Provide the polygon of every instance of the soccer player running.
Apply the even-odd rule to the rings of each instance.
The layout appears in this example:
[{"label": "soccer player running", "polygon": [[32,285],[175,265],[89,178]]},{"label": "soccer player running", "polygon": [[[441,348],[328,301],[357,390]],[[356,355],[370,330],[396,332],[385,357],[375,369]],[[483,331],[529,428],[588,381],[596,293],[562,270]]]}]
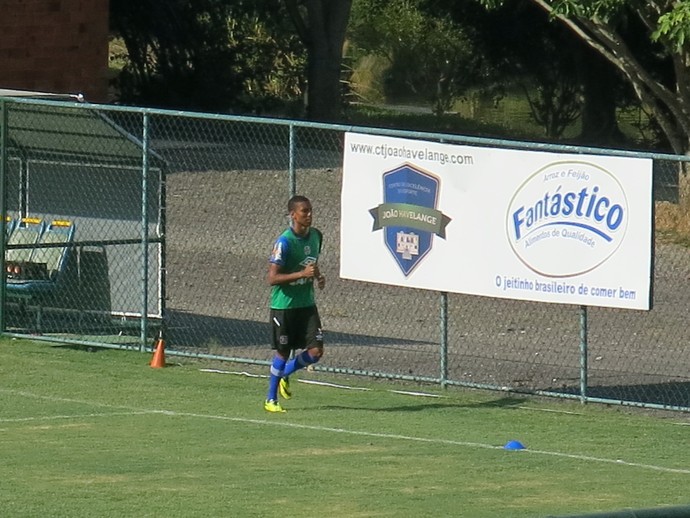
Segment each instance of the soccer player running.
[{"label": "soccer player running", "polygon": [[[307,197],[297,195],[288,200],[288,210],[291,221],[290,225],[275,241],[269,261],[267,280],[272,287],[270,309],[270,321],[272,328],[272,347],[275,353],[270,370],[268,393],[264,405],[267,412],[285,412],[278,399],[278,392],[285,400],[292,397],[288,377],[297,370],[318,362],[323,353],[323,338],[320,319],[315,301],[314,282],[323,290],[326,278],[319,272],[318,260],[322,245],[322,233],[312,226],[312,205]],[[291,351],[303,348],[301,353],[290,359]]]}]

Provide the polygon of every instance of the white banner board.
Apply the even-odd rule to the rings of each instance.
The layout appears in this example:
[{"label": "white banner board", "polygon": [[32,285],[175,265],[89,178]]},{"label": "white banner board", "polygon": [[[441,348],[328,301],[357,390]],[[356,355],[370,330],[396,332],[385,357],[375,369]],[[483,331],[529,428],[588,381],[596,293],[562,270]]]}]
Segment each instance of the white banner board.
[{"label": "white banner board", "polygon": [[341,213],[341,278],[440,291],[524,300],[646,310],[651,308],[652,248],[652,159],[646,159],[498,149],[349,133],[345,137]]}]

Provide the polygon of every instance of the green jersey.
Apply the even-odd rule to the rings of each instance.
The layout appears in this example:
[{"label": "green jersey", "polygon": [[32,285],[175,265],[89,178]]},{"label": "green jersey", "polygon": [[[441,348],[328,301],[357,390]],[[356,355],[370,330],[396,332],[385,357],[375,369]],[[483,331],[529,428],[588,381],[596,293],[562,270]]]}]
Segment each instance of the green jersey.
[{"label": "green jersey", "polygon": [[[293,273],[301,270],[309,264],[317,262],[321,250],[322,240],[322,235],[320,231],[312,227],[306,236],[299,236],[290,228],[286,229],[275,242],[269,261],[280,266],[281,273]],[[302,278],[288,284],[273,285],[271,296],[271,309],[288,309],[315,306],[313,278]]]}]

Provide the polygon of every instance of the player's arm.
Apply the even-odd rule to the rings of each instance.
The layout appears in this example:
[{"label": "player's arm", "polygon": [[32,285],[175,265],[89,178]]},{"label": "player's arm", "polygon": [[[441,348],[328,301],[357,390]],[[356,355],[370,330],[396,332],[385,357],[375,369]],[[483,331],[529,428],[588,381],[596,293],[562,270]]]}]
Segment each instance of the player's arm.
[{"label": "player's arm", "polygon": [[324,275],[319,272],[315,277],[316,279],[317,285],[319,289],[324,289],[324,288],[326,284],[326,279]]},{"label": "player's arm", "polygon": [[[315,269],[314,276],[317,285],[319,289],[325,288],[326,280],[325,276],[321,273],[317,263],[315,263]],[[323,236],[322,232],[315,228],[313,230],[317,233],[319,241],[319,247],[318,245],[319,252],[319,256],[323,248]]]},{"label": "player's arm", "polygon": [[312,278],[318,275],[318,269],[313,263],[306,266],[301,270],[293,272],[284,272],[284,266],[289,253],[289,246],[287,241],[282,238],[278,238],[274,244],[269,261],[267,281],[270,286],[286,284],[305,278]]},{"label": "player's arm", "polygon": [[282,266],[276,263],[270,262],[268,268],[267,281],[269,285],[277,285],[290,283],[305,278],[311,278],[315,277],[316,268],[314,264],[310,264],[300,271],[289,273],[282,272]]}]

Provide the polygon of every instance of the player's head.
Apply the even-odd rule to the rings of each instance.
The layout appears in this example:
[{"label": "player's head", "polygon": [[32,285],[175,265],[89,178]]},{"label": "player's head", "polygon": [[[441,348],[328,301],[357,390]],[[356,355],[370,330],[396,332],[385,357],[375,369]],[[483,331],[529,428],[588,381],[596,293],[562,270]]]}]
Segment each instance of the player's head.
[{"label": "player's head", "polygon": [[288,202],[288,211],[294,228],[303,228],[305,229],[312,225],[312,206],[310,200],[304,196],[298,195],[294,195]]},{"label": "player's head", "polygon": [[311,202],[307,197],[300,195],[294,195],[289,199],[288,204],[288,213],[291,214],[295,211],[298,204],[306,204],[311,207]]}]

